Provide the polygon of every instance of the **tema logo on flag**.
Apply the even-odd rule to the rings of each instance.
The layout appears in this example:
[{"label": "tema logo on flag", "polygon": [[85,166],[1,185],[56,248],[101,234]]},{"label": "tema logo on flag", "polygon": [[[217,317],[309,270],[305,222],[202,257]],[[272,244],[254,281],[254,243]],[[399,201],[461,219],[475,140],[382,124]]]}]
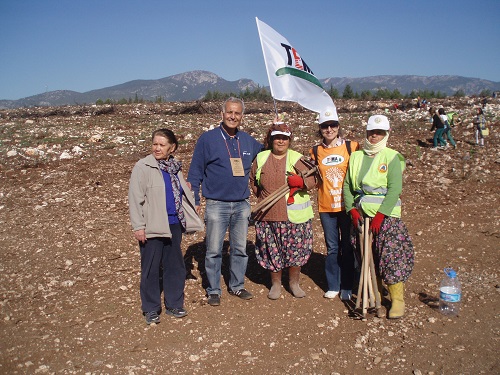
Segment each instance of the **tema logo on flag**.
[{"label": "tema logo on flag", "polygon": [[280,76],[288,74],[304,79],[322,88],[320,81],[315,77],[312,71],[298,53],[296,49],[291,46],[281,42],[281,45],[285,50],[288,58],[287,63],[288,67],[279,68],[276,72],[276,76]]}]

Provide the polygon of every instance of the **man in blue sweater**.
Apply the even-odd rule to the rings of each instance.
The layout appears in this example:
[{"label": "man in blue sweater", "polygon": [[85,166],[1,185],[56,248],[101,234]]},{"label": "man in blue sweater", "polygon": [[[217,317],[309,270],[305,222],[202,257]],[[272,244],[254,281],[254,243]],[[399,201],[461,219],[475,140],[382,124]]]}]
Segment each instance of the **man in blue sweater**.
[{"label": "man in blue sweater", "polygon": [[253,297],[251,293],[244,289],[244,278],[248,261],[246,250],[249,218],[251,211],[249,199],[250,194],[249,185],[249,175],[252,163],[258,152],[262,151],[263,145],[248,134],[238,129],[242,122],[244,111],[244,104],[241,99],[230,97],[224,104],[222,110],[222,121],[220,126],[202,134],[196,145],[188,174],[188,180],[194,192],[198,210],[200,202],[200,185],[202,185],[202,194],[206,200],[205,218],[206,226],[206,250],[205,266],[209,285],[207,289],[208,303],[212,306],[219,306],[222,292],[220,285],[223,243],[227,229],[229,228],[230,254],[230,268],[229,293],[245,300],[249,300]]}]

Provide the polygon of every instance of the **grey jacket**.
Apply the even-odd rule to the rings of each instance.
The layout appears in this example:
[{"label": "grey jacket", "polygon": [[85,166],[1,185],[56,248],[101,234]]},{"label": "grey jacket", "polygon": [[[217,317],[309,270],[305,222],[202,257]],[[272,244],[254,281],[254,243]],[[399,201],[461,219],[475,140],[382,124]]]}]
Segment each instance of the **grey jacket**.
[{"label": "grey jacket", "polygon": [[[162,173],[156,160],[153,155],[149,155],[137,162],[132,171],[130,180],[128,197],[129,203],[130,220],[134,231],[145,229],[146,238],[161,237],[172,237],[171,232],[169,227],[168,216],[166,209],[166,199],[165,186]],[[194,207],[194,195],[187,185],[181,171],[176,175],[179,179],[184,193],[182,199],[188,199]]]}]

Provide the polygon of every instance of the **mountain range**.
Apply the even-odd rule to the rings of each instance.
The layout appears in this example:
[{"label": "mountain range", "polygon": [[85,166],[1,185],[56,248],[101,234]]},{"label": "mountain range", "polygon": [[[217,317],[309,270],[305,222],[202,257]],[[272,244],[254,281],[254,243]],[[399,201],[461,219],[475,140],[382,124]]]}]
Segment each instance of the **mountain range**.
[{"label": "mountain range", "polygon": [[[202,99],[208,91],[226,93],[232,92],[237,93],[247,90],[253,90],[259,88],[258,84],[249,79],[241,79],[234,81],[228,81],[211,72],[197,70],[153,80],[134,80],[122,84],[81,93],[68,90],[62,90],[52,91],[16,100],[0,100],[0,109],[39,106],[56,106],[82,104],[93,104],[99,100],[105,101],[109,99],[116,101],[124,99],[129,100],[140,99],[153,102],[159,98],[163,101],[190,101]],[[452,95],[461,89],[467,95],[478,95],[482,90],[500,91],[500,83],[482,79],[450,75],[443,76],[389,75],[356,78],[342,77],[335,77],[319,79],[325,89],[335,88],[341,94],[346,86],[350,85],[353,91],[359,93],[366,90],[373,91],[384,89],[391,91],[396,89],[403,94],[409,93],[413,91],[432,91]]]}]

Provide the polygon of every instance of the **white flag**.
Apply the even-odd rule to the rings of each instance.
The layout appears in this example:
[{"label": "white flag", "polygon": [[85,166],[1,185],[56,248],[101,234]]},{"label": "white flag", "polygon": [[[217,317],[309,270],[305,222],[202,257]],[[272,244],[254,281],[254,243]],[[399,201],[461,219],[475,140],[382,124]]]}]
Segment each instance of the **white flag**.
[{"label": "white flag", "polygon": [[308,109],[315,112],[320,112],[328,108],[335,108],[332,98],[326,93],[318,79],[314,75],[311,69],[300,56],[295,48],[281,35],[265,23],[256,18],[257,26],[261,43],[269,82],[273,98],[279,100],[296,102]]}]

